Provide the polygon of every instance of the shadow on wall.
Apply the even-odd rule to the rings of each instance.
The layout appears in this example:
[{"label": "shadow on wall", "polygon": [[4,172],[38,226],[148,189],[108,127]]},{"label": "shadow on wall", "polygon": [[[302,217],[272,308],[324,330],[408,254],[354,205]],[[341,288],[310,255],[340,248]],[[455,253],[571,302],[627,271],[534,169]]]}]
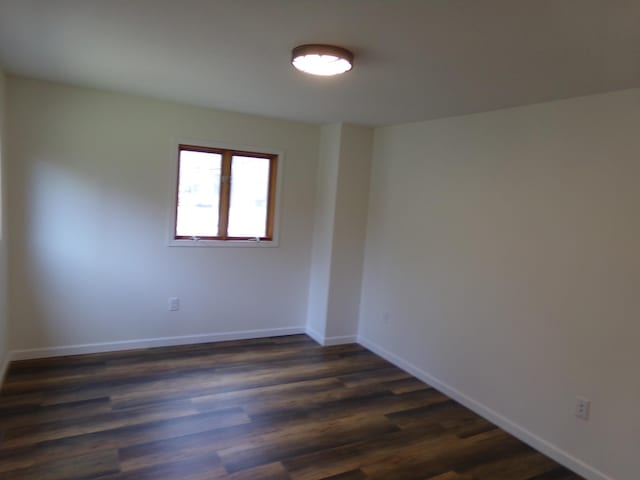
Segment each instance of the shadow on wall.
[{"label": "shadow on wall", "polygon": [[[150,231],[158,227],[150,220],[166,214],[166,202],[154,202],[136,191],[134,178],[130,189],[120,188],[106,176],[103,181],[98,174],[82,175],[82,167],[75,170],[56,162],[54,158],[48,157],[32,163],[33,167],[28,173],[20,204],[25,205],[24,215],[14,221],[15,257],[21,264],[14,263],[14,291],[21,294],[12,298],[19,322],[16,327],[21,338],[29,338],[30,345],[47,346],[73,343],[89,337],[113,339],[120,336],[113,329],[118,323],[106,312],[120,312],[135,319],[135,305],[153,288],[158,276],[149,275],[153,260],[148,256]],[[154,236],[160,244],[166,240],[166,231],[157,231]],[[77,318],[85,318],[80,324]]]}]

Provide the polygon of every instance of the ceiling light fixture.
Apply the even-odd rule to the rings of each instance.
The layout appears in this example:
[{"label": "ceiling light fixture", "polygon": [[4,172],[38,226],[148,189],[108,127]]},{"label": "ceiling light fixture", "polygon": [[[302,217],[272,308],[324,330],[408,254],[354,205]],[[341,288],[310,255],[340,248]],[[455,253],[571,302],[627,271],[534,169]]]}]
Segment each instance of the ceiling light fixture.
[{"label": "ceiling light fixture", "polygon": [[309,74],[325,76],[330,76],[344,73],[352,69],[354,57],[353,53],[346,49],[335,46],[319,44],[308,44],[299,46],[293,49],[292,54],[292,65],[299,70]]}]

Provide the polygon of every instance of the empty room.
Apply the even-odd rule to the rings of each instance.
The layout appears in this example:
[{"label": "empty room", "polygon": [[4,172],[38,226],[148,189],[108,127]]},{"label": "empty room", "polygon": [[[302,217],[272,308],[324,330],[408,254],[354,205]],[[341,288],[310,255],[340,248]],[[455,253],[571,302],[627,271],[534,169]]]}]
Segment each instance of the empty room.
[{"label": "empty room", "polygon": [[0,480],[638,480],[640,476],[640,55],[640,0],[0,0]]}]

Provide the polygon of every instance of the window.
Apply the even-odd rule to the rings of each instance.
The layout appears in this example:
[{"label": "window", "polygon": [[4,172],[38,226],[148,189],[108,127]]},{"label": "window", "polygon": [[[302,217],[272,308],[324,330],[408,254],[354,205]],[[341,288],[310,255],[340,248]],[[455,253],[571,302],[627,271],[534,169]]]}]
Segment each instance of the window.
[{"label": "window", "polygon": [[174,240],[219,240],[226,241],[273,240],[276,190],[277,164],[278,156],[274,154],[195,146],[180,144],[178,154],[178,178]]}]

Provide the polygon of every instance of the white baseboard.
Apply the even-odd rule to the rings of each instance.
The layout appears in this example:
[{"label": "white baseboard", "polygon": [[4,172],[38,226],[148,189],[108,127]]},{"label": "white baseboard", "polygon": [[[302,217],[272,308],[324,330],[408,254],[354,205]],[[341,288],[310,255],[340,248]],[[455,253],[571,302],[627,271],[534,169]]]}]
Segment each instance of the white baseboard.
[{"label": "white baseboard", "polygon": [[419,379],[430,385],[501,428],[532,447],[589,480],[615,480],[610,477],[538,436],[486,406],[436,378],[413,364],[390,352],[373,342],[361,336],[358,336],[358,343]]},{"label": "white baseboard", "polygon": [[348,336],[343,336],[325,337],[324,342],[324,346],[338,345],[354,343],[357,343],[357,335],[350,335]]},{"label": "white baseboard", "polygon": [[97,353],[135,349],[193,344],[268,337],[298,334],[304,334],[306,330],[302,327],[286,327],[280,328],[205,334],[132,340],[52,347],[18,350],[11,351],[10,361],[84,354]]},{"label": "white baseboard", "polygon": [[315,330],[309,327],[307,327],[305,333],[320,345],[324,345],[324,341],[325,337],[321,334]]},{"label": "white baseboard", "polygon": [[326,337],[322,335],[318,332],[310,328],[306,328],[306,334],[319,344],[323,346],[341,345],[343,344],[356,343],[358,338],[356,335],[342,336]]},{"label": "white baseboard", "polygon": [[435,388],[551,458],[589,480],[615,480],[564,451],[454,388],[434,377],[418,367],[361,336],[347,336],[325,337],[310,328],[296,327],[280,328],[156,338],[41,348],[12,351],[3,362],[0,371],[0,385],[4,380],[10,361],[72,355],[189,344],[193,344],[299,334],[305,333],[320,344],[325,346],[352,343],[356,342]]}]

